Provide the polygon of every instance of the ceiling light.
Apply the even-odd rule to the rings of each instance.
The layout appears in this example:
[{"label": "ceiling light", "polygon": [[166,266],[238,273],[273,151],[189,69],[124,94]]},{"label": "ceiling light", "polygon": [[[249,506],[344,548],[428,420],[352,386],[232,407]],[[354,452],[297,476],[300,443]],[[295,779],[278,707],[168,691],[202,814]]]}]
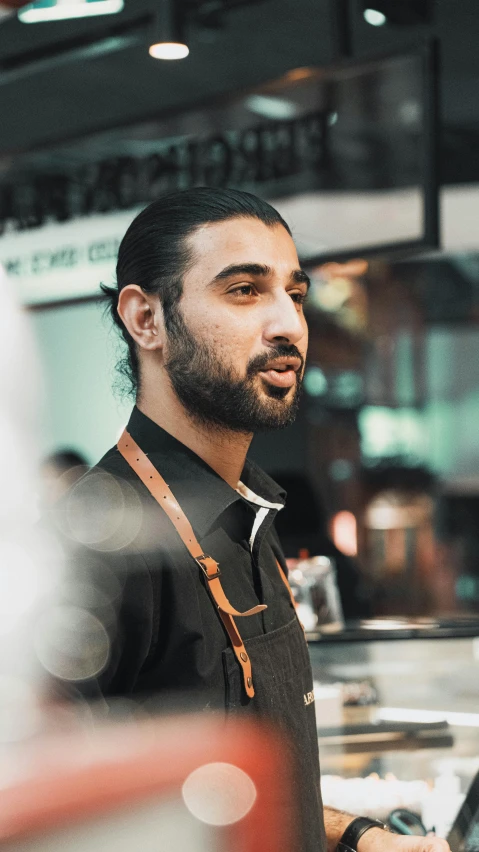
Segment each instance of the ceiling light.
[{"label": "ceiling light", "polygon": [[434,0],[363,0],[363,15],[365,20],[372,26],[382,26],[386,24],[409,26],[423,25],[431,24],[433,20],[433,8]]},{"label": "ceiling light", "polygon": [[187,45],[180,42],[160,42],[151,45],[149,48],[149,55],[156,59],[171,60],[177,60],[185,58],[189,55],[189,49]]},{"label": "ceiling light", "polygon": [[381,12],[375,9],[368,8],[363,11],[364,20],[369,24],[376,27],[385,25],[387,21],[386,16]]},{"label": "ceiling light", "polygon": [[189,53],[183,31],[183,22],[178,11],[178,4],[171,0],[157,0],[157,12],[154,22],[149,50],[149,55],[156,59],[169,60],[178,60],[187,57]]},{"label": "ceiling light", "polygon": [[61,20],[113,14],[123,11],[124,5],[124,0],[35,0],[17,12],[19,20],[24,23],[35,23],[56,20]]}]

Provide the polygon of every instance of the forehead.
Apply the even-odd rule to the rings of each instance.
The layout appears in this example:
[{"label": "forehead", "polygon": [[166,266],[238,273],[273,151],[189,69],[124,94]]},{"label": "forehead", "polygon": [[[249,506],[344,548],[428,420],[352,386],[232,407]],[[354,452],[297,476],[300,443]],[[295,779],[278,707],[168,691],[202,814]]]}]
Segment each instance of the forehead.
[{"label": "forehead", "polygon": [[270,266],[276,275],[289,274],[292,270],[300,268],[296,248],[291,237],[283,226],[279,224],[269,226],[254,217],[230,219],[223,222],[205,224],[197,229],[188,239],[188,244],[192,254],[192,272],[199,273],[210,279],[227,266],[234,264],[249,263],[256,263]]}]

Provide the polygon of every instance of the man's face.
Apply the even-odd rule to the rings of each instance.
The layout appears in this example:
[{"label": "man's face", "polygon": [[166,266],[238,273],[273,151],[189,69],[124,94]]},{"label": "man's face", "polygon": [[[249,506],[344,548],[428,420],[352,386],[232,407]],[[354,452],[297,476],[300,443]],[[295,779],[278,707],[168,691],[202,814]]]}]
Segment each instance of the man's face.
[{"label": "man's face", "polygon": [[167,341],[164,352],[166,369],[173,388],[184,407],[195,421],[224,429],[245,433],[284,427],[294,420],[299,402],[308,338],[303,306],[308,287],[308,278],[300,268],[293,240],[281,225],[270,227],[253,218],[234,218],[225,222],[204,225],[188,239],[193,261],[183,280],[183,294],[177,310],[167,323]]}]

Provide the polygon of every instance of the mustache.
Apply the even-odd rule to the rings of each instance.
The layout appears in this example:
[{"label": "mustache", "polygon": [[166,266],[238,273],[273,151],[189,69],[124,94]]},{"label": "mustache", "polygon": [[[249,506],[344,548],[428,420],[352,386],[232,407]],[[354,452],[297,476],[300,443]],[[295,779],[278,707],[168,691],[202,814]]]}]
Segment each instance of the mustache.
[{"label": "mustache", "polygon": [[302,364],[297,375],[302,376],[305,360],[295,345],[291,344],[282,344],[270,349],[266,352],[257,356],[250,361],[247,368],[247,376],[251,377],[257,372],[263,371],[272,360],[283,357],[293,357],[299,359]]}]

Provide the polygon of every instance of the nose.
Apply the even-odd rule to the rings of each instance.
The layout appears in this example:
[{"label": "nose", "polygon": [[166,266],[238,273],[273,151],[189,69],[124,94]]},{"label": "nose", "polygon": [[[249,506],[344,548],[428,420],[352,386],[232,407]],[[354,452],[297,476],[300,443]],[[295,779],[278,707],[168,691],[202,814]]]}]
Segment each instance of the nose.
[{"label": "nose", "polygon": [[281,288],[274,295],[269,303],[263,331],[265,340],[268,344],[280,342],[286,342],[290,344],[296,344],[303,338],[307,337],[307,327],[303,312],[299,310],[297,305],[286,291]]}]

